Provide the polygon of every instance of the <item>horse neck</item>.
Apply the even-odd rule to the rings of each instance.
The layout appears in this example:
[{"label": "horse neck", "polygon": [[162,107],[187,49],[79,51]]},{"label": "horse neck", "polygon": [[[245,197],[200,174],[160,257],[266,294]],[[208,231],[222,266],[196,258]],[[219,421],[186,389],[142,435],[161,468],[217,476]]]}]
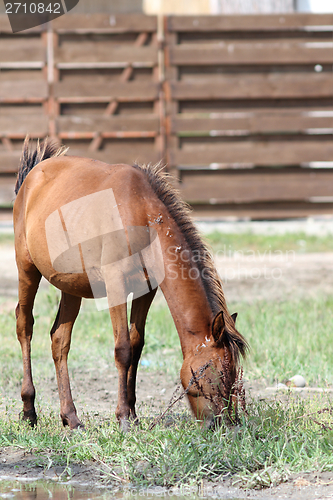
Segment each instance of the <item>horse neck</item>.
[{"label": "horse neck", "polygon": [[208,300],[203,282],[203,278],[193,258],[193,254],[183,238],[179,238],[178,244],[171,245],[164,249],[165,278],[160,287],[165,297],[174,320],[176,328],[178,332],[184,357],[186,356],[187,352],[191,351],[210,334],[213,317],[213,312]]}]

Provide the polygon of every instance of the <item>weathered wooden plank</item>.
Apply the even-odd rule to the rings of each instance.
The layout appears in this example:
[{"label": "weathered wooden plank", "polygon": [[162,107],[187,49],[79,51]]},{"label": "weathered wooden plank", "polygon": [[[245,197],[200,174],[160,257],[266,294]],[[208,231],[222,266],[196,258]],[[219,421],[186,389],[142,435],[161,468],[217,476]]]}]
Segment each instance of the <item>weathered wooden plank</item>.
[{"label": "weathered wooden plank", "polygon": [[313,111],[294,109],[265,109],[264,111],[260,110],[253,110],[247,111],[203,114],[185,113],[177,115],[171,118],[171,125],[170,129],[171,133],[192,136],[194,131],[201,135],[208,135],[213,136],[224,135],[228,135],[228,132],[235,132],[231,135],[254,133],[271,133],[292,132],[325,133],[329,129],[333,129],[333,110],[322,110],[314,109]]},{"label": "weathered wooden plank", "polygon": [[0,102],[41,102],[47,98],[48,94],[47,82],[42,80],[14,80],[0,80]]},{"label": "weathered wooden plank", "polygon": [[269,73],[267,74],[256,74],[228,75],[222,76],[217,80],[211,82],[209,78],[202,77],[200,81],[196,80],[183,82],[171,82],[170,85],[172,98],[179,100],[192,100],[201,99],[205,100],[224,99],[229,99],[292,98],[316,98],[333,97],[333,73],[323,73],[317,74],[303,73],[291,73],[287,74]]},{"label": "weathered wooden plank", "polygon": [[147,16],[143,14],[86,14],[76,15],[72,14],[67,16],[62,16],[52,21],[53,29],[59,32],[86,32],[103,31],[112,33],[141,32],[154,32],[157,28],[157,16]]},{"label": "weathered wooden plank", "polygon": [[48,132],[48,117],[41,112],[39,115],[26,114],[14,115],[2,113],[0,117],[0,136],[8,137],[13,139],[18,138],[18,139],[23,138],[28,134],[32,137],[36,138],[45,136]]},{"label": "weathered wooden plank", "polygon": [[228,32],[233,31],[248,31],[287,30],[298,29],[303,30],[307,27],[323,27],[327,26],[327,31],[329,31],[333,25],[333,14],[291,13],[293,14],[272,14],[250,15],[225,15],[203,16],[169,16],[167,20],[168,30],[178,32],[201,32],[224,31]]},{"label": "weathered wooden plank", "polygon": [[[16,180],[16,176],[12,175],[1,175],[0,178],[0,206],[5,207],[12,207],[15,200],[15,197],[14,188]],[[1,154],[0,157],[1,159]]]},{"label": "weathered wooden plank", "polygon": [[34,116],[44,116],[45,114],[43,103],[37,103],[34,105],[28,105],[24,102],[20,104],[15,103],[11,104],[5,104],[1,103],[0,107],[0,111],[1,119],[7,117],[11,120],[15,120],[19,121],[21,116],[29,115],[33,117]]},{"label": "weathered wooden plank", "polygon": [[23,37],[14,35],[10,38],[10,42],[7,38],[0,39],[0,63],[9,62],[45,62],[46,56],[46,52],[40,37]]},{"label": "weathered wooden plank", "polygon": [[[16,150],[12,151],[1,150],[0,153],[0,174],[16,174],[18,167],[21,154],[21,151]],[[2,177],[0,177],[1,181]]]},{"label": "weathered wooden plank", "polygon": [[35,70],[39,69],[41,70],[45,67],[45,62],[43,61],[21,61],[17,62],[0,62],[0,71],[3,70]]},{"label": "weathered wooden plank", "polygon": [[146,63],[153,65],[157,63],[157,47],[151,46],[145,46],[139,47],[131,45],[126,45],[110,46],[107,41],[100,41],[96,42],[86,41],[63,43],[55,52],[55,59],[56,63],[86,63],[90,61],[97,62],[110,62],[115,63],[119,62],[134,63]]},{"label": "weathered wooden plank", "polygon": [[79,147],[75,145],[71,146],[71,144],[68,140],[67,144],[70,148],[68,153],[72,156],[81,156],[97,159],[106,163],[111,164],[125,163],[132,165],[136,163],[157,163],[161,159],[158,152],[154,148],[154,144],[139,144],[133,140],[134,141],[128,141],[121,140],[112,142],[112,147],[109,149],[90,152],[87,146],[85,149],[83,146]]},{"label": "weathered wooden plank", "polygon": [[313,140],[277,140],[271,141],[267,140],[257,141],[248,141],[241,141],[223,142],[219,144],[193,144],[193,142],[182,149],[170,151],[170,162],[174,165],[199,165],[222,164],[237,164],[264,165],[288,165],[320,161],[332,161],[333,155],[333,141]]},{"label": "weathered wooden plank", "polygon": [[85,117],[81,116],[59,116],[56,121],[58,133],[83,132],[105,132],[152,131],[157,132],[159,129],[159,117],[155,115],[145,115],[127,115],[126,116],[118,115],[111,116],[91,115]]},{"label": "weathered wooden plank", "polygon": [[158,98],[158,85],[150,82],[138,82],[134,81],[126,82],[121,82],[97,83],[92,85],[90,81],[86,81],[82,79],[81,83],[69,81],[65,81],[59,82],[54,85],[54,95],[62,102],[81,102],[83,98],[92,98],[92,102],[108,102],[112,99],[116,99],[120,102],[143,101],[150,101]]},{"label": "weathered wooden plank", "polygon": [[154,138],[158,135],[156,131],[119,131],[97,132],[82,132],[71,131],[67,132],[58,132],[59,139],[72,139],[78,140],[85,139],[96,140],[100,142],[104,139],[141,139]]},{"label": "weathered wooden plank", "polygon": [[230,218],[228,217],[237,218],[270,219],[279,219],[304,217],[333,214],[333,203],[326,202],[320,203],[301,201],[302,202],[282,201],[277,202],[247,203],[215,204],[192,204],[193,212],[193,216],[197,219],[207,219],[212,218],[217,219]]},{"label": "weathered wooden plank", "polygon": [[238,203],[289,200],[308,200],[317,197],[330,197],[330,202],[333,202],[332,188],[333,180],[333,169],[312,169],[290,168],[272,169],[259,168],[248,170],[225,170],[204,172],[200,171],[182,172],[181,192],[183,197],[190,202],[206,202],[211,200],[215,203]]},{"label": "weathered wooden plank", "polygon": [[232,41],[215,43],[187,44],[170,47],[170,64],[186,66],[211,65],[268,64],[331,64],[333,61],[333,43],[332,39],[325,40],[300,42],[277,40],[279,41],[244,42]]}]

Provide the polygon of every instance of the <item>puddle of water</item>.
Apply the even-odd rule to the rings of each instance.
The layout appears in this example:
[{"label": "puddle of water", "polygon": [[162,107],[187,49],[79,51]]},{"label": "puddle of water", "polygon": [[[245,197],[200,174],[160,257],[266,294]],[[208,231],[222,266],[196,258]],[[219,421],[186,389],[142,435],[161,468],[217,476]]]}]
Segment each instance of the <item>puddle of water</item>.
[{"label": "puddle of water", "polygon": [[4,499],[15,500],[112,500],[110,499],[142,500],[145,498],[152,500],[167,498],[171,500],[196,500],[204,498],[203,496],[197,496],[194,492],[189,490],[186,494],[176,495],[164,488],[146,488],[142,489],[130,488],[117,491],[106,488],[102,489],[98,487],[94,488],[67,484],[50,481],[16,481],[0,479],[0,500]]}]

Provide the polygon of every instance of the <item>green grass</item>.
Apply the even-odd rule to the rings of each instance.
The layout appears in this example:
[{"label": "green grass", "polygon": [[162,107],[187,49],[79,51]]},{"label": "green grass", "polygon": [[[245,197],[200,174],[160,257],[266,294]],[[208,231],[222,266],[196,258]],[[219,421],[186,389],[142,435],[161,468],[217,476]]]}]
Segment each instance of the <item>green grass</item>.
[{"label": "green grass", "polygon": [[[294,251],[299,253],[310,252],[333,252],[333,239],[332,235],[319,236],[315,235],[309,235],[304,232],[299,232],[287,233],[279,235],[267,235],[256,234],[250,231],[235,233],[223,233],[215,231],[203,237],[208,243],[214,252],[223,252],[227,255],[237,251],[273,252],[276,251]],[[0,244],[9,244],[14,242],[14,234],[0,234]]]},{"label": "green grass", "polygon": [[237,321],[237,326],[247,339],[251,347],[251,351],[246,366],[247,377],[251,379],[264,378],[270,383],[277,381],[283,381],[298,373],[303,375],[310,385],[320,385],[333,384],[333,345],[331,341],[333,318],[333,297],[318,297],[314,300],[292,300],[284,302],[260,302],[250,305],[240,304],[235,308],[240,312]]},{"label": "green grass", "polygon": [[[72,473],[71,464],[94,461],[96,466],[103,466],[105,481],[117,481],[123,484],[130,483],[140,486],[158,485],[167,487],[185,484],[198,484],[203,479],[218,480],[228,473],[233,472],[232,483],[247,487],[260,487],[278,483],[287,478],[290,473],[307,470],[333,470],[333,433],[329,418],[331,409],[330,403],[322,401],[304,402],[290,399],[284,405],[278,401],[249,403],[247,416],[242,416],[240,425],[235,428],[223,426],[214,432],[204,430],[191,421],[179,418],[173,427],[157,426],[152,430],[148,430],[148,420],[143,419],[140,426],[123,435],[114,420],[106,420],[98,427],[93,419],[85,418],[86,432],[69,432],[63,429],[55,415],[46,409],[41,412],[38,428],[33,429],[10,418],[1,418],[0,446],[15,446],[38,456],[36,463],[45,469],[55,465],[66,466],[63,478],[70,477]],[[320,413],[324,407],[327,411]]]},{"label": "green grass", "polygon": [[223,233],[216,231],[210,234],[204,236],[206,240],[212,249],[214,253],[222,253],[226,255],[231,255],[235,252],[257,252],[261,253],[268,252],[283,252],[292,251],[300,253],[309,252],[333,252],[333,235],[328,235],[324,236],[308,235],[304,232],[288,233],[280,235],[265,235],[255,234],[251,232],[227,233]]},{"label": "green grass", "polygon": [[[93,460],[96,466],[103,467],[105,480],[116,481],[123,484],[172,486],[182,484],[197,484],[203,479],[217,480],[231,471],[233,483],[247,487],[267,486],[282,481],[292,472],[308,470],[333,470],[333,433],[331,403],[327,396],[309,401],[301,401],[290,396],[284,404],[277,399],[270,402],[248,400],[248,415],[241,415],[241,424],[236,428],[221,427],[217,432],[204,431],[186,416],[175,415],[172,426],[160,424],[152,430],[148,430],[148,410],[139,427],[125,435],[121,433],[111,414],[102,420],[94,416],[93,409],[83,417],[87,429],[85,433],[72,433],[63,429],[59,417],[42,400],[39,410],[39,423],[36,429],[31,429],[17,419],[16,403],[7,396],[15,391],[19,394],[22,373],[20,349],[16,339],[14,312],[0,315],[1,340],[0,349],[0,387],[5,408],[0,414],[0,447],[14,446],[37,455],[40,465],[45,468],[58,464],[66,466],[65,474],[70,476],[72,464]],[[250,343],[251,351],[245,366],[245,378],[250,380],[265,379],[267,384],[282,381],[297,373],[302,374],[310,385],[326,386],[333,383],[333,352],[332,333],[333,297],[277,303],[233,304],[231,308],[239,311],[238,327]],[[69,364],[71,370],[84,366],[87,370],[105,365],[113,365],[112,353],[113,343],[109,316],[107,312],[96,312],[92,303],[84,306],[75,326]],[[152,308],[147,325],[147,343],[142,357],[150,362],[149,367],[141,370],[164,370],[175,378],[182,363],[178,337],[169,311],[160,300],[158,305]],[[36,319],[33,346],[33,367],[35,380],[40,381],[55,374],[51,357],[49,331],[56,311],[57,295],[54,291],[39,294],[36,305]]]},{"label": "green grass", "polygon": [[14,234],[12,233],[1,233],[0,236],[0,245],[5,244],[14,244]]}]

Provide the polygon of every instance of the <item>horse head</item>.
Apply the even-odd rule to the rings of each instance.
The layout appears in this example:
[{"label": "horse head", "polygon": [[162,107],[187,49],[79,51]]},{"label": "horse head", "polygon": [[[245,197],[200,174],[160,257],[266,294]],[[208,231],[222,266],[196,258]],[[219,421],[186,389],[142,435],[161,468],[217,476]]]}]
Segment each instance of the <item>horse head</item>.
[{"label": "horse head", "polygon": [[181,381],[188,398],[194,416],[206,426],[210,427],[216,424],[224,414],[230,416],[237,402],[233,392],[237,371],[238,353],[244,354],[242,345],[237,345],[237,332],[235,325],[237,313],[227,316],[222,310],[215,317],[210,328],[210,334],[205,336],[204,342],[200,342],[184,360],[181,371]]}]

